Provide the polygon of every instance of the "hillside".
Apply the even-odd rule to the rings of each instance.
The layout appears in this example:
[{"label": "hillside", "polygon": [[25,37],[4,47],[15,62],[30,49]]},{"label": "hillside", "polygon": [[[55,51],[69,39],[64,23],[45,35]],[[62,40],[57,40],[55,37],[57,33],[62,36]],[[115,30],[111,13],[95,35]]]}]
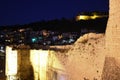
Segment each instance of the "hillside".
[{"label": "hillside", "polygon": [[59,20],[58,19],[47,21],[43,21],[35,22],[27,24],[19,25],[21,24],[14,25],[10,25],[6,26],[8,25],[4,26],[0,26],[0,30],[2,31],[5,30],[10,31],[8,30],[12,31],[21,29],[25,29],[29,28],[33,30],[33,31],[44,30],[44,29],[47,30],[55,31],[66,32],[80,32],[81,28],[85,28],[95,30],[97,32],[105,32],[107,22],[108,18],[109,17],[105,17],[105,18],[92,19],[88,20],[83,20],[77,21],[73,19],[67,19],[63,18]]}]

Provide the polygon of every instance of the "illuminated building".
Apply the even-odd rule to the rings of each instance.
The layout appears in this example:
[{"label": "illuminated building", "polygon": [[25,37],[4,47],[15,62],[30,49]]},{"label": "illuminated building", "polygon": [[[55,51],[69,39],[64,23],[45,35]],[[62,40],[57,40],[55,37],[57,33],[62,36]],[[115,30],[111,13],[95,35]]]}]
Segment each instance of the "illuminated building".
[{"label": "illuminated building", "polygon": [[76,21],[83,20],[87,20],[100,18],[108,17],[108,15],[106,14],[102,14],[94,12],[93,13],[85,14],[85,13],[77,15],[76,17]]}]

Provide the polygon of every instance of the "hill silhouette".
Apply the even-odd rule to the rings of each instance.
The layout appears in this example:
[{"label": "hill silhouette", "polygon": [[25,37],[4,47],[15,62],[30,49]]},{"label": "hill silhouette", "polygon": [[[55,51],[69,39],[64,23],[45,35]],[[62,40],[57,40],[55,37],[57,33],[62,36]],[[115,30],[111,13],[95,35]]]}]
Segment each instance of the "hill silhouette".
[{"label": "hill silhouette", "polygon": [[0,29],[1,30],[5,29],[10,30],[17,30],[22,28],[27,29],[25,28],[30,28],[35,31],[40,30],[44,30],[42,29],[54,31],[67,32],[80,32],[82,28],[92,29],[96,31],[97,32],[101,32],[99,33],[104,32],[105,32],[107,22],[108,18],[106,17],[104,18],[100,18],[87,20],[83,20],[77,21],[74,19],[67,19],[63,18],[59,20],[57,19],[48,21],[44,21],[43,19],[43,21],[35,22],[29,24],[19,25],[20,24],[16,25],[6,26],[1,26]]}]

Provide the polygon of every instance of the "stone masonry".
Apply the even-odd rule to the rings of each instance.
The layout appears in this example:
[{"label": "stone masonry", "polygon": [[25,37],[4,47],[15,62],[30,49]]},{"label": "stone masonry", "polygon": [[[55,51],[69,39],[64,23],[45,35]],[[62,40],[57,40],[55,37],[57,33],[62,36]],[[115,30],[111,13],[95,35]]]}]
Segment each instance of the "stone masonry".
[{"label": "stone masonry", "polygon": [[119,6],[120,0],[110,0],[110,4],[109,8],[110,7],[109,16],[106,32],[106,46],[108,53],[109,56],[114,57],[120,57],[119,51],[120,53],[119,49],[120,51],[120,45],[119,47],[120,43],[120,34],[119,36],[120,32],[120,4]]},{"label": "stone masonry", "polygon": [[120,48],[120,4],[119,6],[120,0],[109,0],[109,4],[110,2],[109,6],[110,10],[109,11],[109,16],[106,32],[106,56],[104,65],[103,74],[102,80],[120,80],[120,50],[119,52]]}]

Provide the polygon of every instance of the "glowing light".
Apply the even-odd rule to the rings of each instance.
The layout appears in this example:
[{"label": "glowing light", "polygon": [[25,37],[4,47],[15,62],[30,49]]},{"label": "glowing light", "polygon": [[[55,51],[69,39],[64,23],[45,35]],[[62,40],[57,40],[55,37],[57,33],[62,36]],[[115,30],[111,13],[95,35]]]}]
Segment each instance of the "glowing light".
[{"label": "glowing light", "polygon": [[16,50],[12,51],[12,48],[7,46],[6,49],[6,75],[16,75],[17,73],[17,51]]},{"label": "glowing light", "polygon": [[[52,68],[54,68],[60,70],[59,72],[62,73],[63,70],[64,72],[65,68],[64,67],[56,56],[54,52],[55,51],[43,50],[31,50],[30,53],[30,60],[33,66],[34,74],[34,80],[47,80],[48,79],[48,72],[47,74],[48,70],[48,66]],[[51,80],[55,79],[55,80],[57,79],[53,77],[55,76],[58,78],[60,79],[58,80],[68,80],[64,78],[66,77],[62,77],[64,76],[57,74],[59,75],[56,75],[52,73],[50,75],[54,76],[52,77],[49,77]]]},{"label": "glowing light", "polygon": [[98,15],[94,14],[93,16],[85,15],[80,15],[76,17],[76,21],[83,20],[96,19],[96,18],[107,17],[107,15]]},{"label": "glowing light", "polygon": [[90,16],[85,15],[81,15],[80,18],[80,20],[86,20],[90,19]]},{"label": "glowing light", "polygon": [[32,41],[33,43],[37,41],[37,38],[32,38]]},{"label": "glowing light", "polygon": [[47,72],[46,74],[47,70],[48,58],[48,51],[42,50],[31,50],[30,53],[31,51],[30,55],[31,54],[30,56],[31,62],[33,66],[34,72],[34,76],[35,80],[39,80],[38,79],[42,80],[46,80],[47,76]]},{"label": "glowing light", "polygon": [[21,32],[25,31],[25,29],[20,29],[19,32]]},{"label": "glowing light", "polygon": [[94,15],[90,17],[92,18],[90,19],[94,19],[99,18],[102,16]]},{"label": "glowing light", "polygon": [[[64,73],[62,72],[66,70],[65,69],[63,65],[59,59],[55,54],[54,51],[44,50],[30,50],[30,61],[33,68],[34,78],[34,80],[46,80],[49,78],[51,79],[49,80],[53,80],[54,79],[53,75],[55,75],[57,79],[62,80],[67,80],[64,76],[60,75],[60,74]],[[15,76],[17,76],[17,68],[20,67],[16,65],[18,65],[21,63],[17,63],[18,59],[17,61],[18,56],[17,53],[19,51],[15,50],[11,50],[13,49],[10,47],[6,47],[6,75],[8,79],[10,75],[14,77]],[[49,69],[49,68],[54,69],[56,69],[55,72],[56,70],[60,72],[56,74],[58,75],[53,74],[54,70],[52,73],[51,71],[49,72]],[[48,71],[49,73],[51,75],[53,76],[50,76],[48,75]],[[13,80],[12,78],[11,80]]]},{"label": "glowing light", "polygon": [[41,67],[46,67],[47,63],[48,51],[41,51],[40,54],[40,63]]},{"label": "glowing light", "polygon": [[80,15],[79,16],[78,15],[76,19],[77,21],[80,20],[89,20],[90,18],[90,16],[86,15]]}]

